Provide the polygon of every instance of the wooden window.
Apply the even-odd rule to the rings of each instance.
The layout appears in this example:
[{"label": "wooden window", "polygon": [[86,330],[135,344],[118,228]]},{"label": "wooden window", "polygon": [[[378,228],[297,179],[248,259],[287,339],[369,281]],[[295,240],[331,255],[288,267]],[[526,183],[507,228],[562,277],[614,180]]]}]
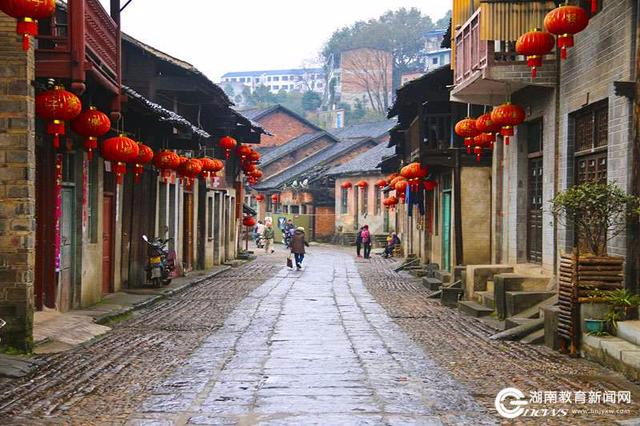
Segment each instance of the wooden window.
[{"label": "wooden window", "polygon": [[542,118],[525,124],[526,128],[527,143],[529,155],[541,155],[543,150],[543,125]]},{"label": "wooden window", "polygon": [[362,214],[367,214],[369,210],[369,187],[365,187],[362,191],[363,193],[362,210]]},{"label": "wooden window", "polygon": [[573,115],[575,131],[575,151],[578,155],[587,151],[591,151],[597,148],[606,147],[608,143],[608,102],[604,101],[582,109]]},{"label": "wooden window", "polygon": [[348,190],[342,187],[341,192],[341,214],[347,214],[348,212]]},{"label": "wooden window", "polygon": [[576,183],[578,184],[591,181],[606,183],[607,179],[607,151],[576,157]]},{"label": "wooden window", "polygon": [[381,211],[382,205],[382,189],[377,186],[375,188],[375,210],[374,215],[379,215]]}]

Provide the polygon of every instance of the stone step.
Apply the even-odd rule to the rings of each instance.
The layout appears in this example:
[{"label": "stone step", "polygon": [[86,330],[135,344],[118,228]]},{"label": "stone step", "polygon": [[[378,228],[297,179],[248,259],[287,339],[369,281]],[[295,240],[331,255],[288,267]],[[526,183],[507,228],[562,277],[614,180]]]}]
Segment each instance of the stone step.
[{"label": "stone step", "polygon": [[545,341],[545,332],[544,328],[540,328],[542,329],[537,330],[525,337],[521,339],[521,342],[528,344],[543,344]]},{"label": "stone step", "polygon": [[632,344],[640,346],[640,320],[632,320],[630,321],[619,321],[617,331],[616,333],[617,337],[622,339]]},{"label": "stone step", "polygon": [[506,317],[513,317],[526,310],[554,296],[555,292],[540,291],[538,292],[516,291],[507,291],[505,295],[506,313]]},{"label": "stone step", "polygon": [[458,304],[459,311],[465,314],[470,316],[477,317],[487,316],[493,313],[493,309],[488,308],[474,301],[460,301]]},{"label": "stone step", "polygon": [[557,293],[554,293],[553,296],[540,302],[521,312],[517,316],[520,318],[536,318],[543,317],[543,308],[556,304],[558,300]]},{"label": "stone step", "polygon": [[476,300],[477,302],[493,310],[495,310],[495,297],[493,293],[494,292],[485,291],[475,292]]},{"label": "stone step", "polygon": [[582,353],[586,358],[599,363],[622,373],[629,378],[636,381],[640,379],[640,346],[635,345],[621,338],[612,336],[596,336],[583,334],[582,339]]},{"label": "stone step", "polygon": [[456,308],[458,304],[464,293],[464,290],[460,288],[450,287],[442,287],[442,294],[441,303],[445,306]]},{"label": "stone step", "polygon": [[450,272],[443,270],[438,270],[434,272],[434,278],[440,279],[439,280],[443,283],[450,283],[451,281],[452,275]]},{"label": "stone step", "polygon": [[510,317],[505,320],[505,323],[506,329],[509,329],[523,325],[531,322],[533,319],[528,318],[514,317]]},{"label": "stone step", "polygon": [[532,319],[525,323],[509,329],[505,331],[501,332],[490,337],[491,340],[499,340],[512,341],[521,339],[529,335],[535,331],[539,330],[544,328],[544,319]]},{"label": "stone step", "polygon": [[436,278],[424,277],[422,281],[423,286],[432,291],[436,291],[439,290],[442,285],[442,282]]}]

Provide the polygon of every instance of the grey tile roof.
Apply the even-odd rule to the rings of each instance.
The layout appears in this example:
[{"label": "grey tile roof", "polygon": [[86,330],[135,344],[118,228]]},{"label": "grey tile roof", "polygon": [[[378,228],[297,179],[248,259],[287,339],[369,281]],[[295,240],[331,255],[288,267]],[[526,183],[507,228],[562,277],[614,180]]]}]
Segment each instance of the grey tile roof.
[{"label": "grey tile roof", "polygon": [[308,120],[304,117],[289,109],[279,104],[274,105],[263,108],[256,108],[244,110],[240,111],[244,116],[254,121],[258,121],[271,113],[279,110],[293,117],[308,126],[318,131],[324,131],[320,127]]},{"label": "grey tile roof", "polygon": [[357,124],[345,127],[346,128],[332,129],[331,131],[334,135],[341,139],[364,138],[377,138],[386,134],[392,127],[396,125],[396,119],[388,119],[384,120]]},{"label": "grey tile roof", "polygon": [[263,167],[277,160],[282,157],[291,153],[303,147],[308,144],[312,143],[322,137],[326,136],[338,142],[333,136],[325,132],[316,132],[314,133],[304,134],[284,144],[269,150],[262,157],[260,163]]},{"label": "grey tile roof", "polygon": [[158,121],[168,123],[179,128],[185,129],[190,131],[194,134],[203,138],[210,138],[210,135],[204,130],[194,125],[189,121],[180,115],[176,113],[166,109],[160,105],[149,100],[134,90],[126,86],[122,86],[123,90],[127,96],[133,99],[149,111],[158,117]]},{"label": "grey tile roof", "polygon": [[326,163],[353,149],[358,146],[371,140],[370,138],[357,139],[347,140],[340,142],[328,147],[312,156],[305,159],[295,165],[276,175],[262,182],[255,187],[256,190],[270,190],[279,188],[294,179],[302,179],[313,176],[313,169]]},{"label": "grey tile roof", "polygon": [[383,158],[391,156],[395,154],[395,148],[388,148],[386,143],[381,143],[376,146],[356,157],[344,164],[331,169],[327,173],[327,175],[354,174],[365,174],[368,172],[380,172],[378,166],[381,162]]}]

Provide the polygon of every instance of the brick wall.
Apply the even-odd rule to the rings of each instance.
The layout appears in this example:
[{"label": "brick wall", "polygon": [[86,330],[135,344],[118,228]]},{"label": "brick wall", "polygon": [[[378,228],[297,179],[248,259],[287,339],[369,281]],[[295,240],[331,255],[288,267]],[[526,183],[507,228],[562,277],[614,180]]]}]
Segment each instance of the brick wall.
[{"label": "brick wall", "polygon": [[262,136],[260,145],[263,147],[279,146],[304,134],[313,133],[317,130],[296,118],[281,111],[277,111],[257,120],[263,127],[273,134],[273,136]]},{"label": "brick wall", "polygon": [[315,233],[316,239],[325,239],[334,235],[335,229],[335,208],[327,206],[325,207],[317,207],[315,210]]},{"label": "brick wall", "polygon": [[7,320],[7,326],[0,331],[2,343],[27,351],[31,349],[32,342],[35,248],[35,147],[34,90],[30,83],[34,78],[34,60],[33,51],[23,52],[15,33],[15,20],[0,13],[0,318]]}]

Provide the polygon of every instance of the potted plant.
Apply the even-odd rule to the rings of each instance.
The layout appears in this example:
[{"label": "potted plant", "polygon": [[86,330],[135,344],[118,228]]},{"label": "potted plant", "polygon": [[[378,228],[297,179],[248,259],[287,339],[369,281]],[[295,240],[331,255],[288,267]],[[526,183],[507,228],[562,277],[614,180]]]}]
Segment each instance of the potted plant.
[{"label": "potted plant", "polygon": [[605,298],[610,308],[605,318],[605,319],[610,326],[610,330],[613,331],[617,330],[617,323],[634,317],[633,310],[638,308],[640,305],[640,296],[632,294],[628,289],[618,289],[609,292]]}]

